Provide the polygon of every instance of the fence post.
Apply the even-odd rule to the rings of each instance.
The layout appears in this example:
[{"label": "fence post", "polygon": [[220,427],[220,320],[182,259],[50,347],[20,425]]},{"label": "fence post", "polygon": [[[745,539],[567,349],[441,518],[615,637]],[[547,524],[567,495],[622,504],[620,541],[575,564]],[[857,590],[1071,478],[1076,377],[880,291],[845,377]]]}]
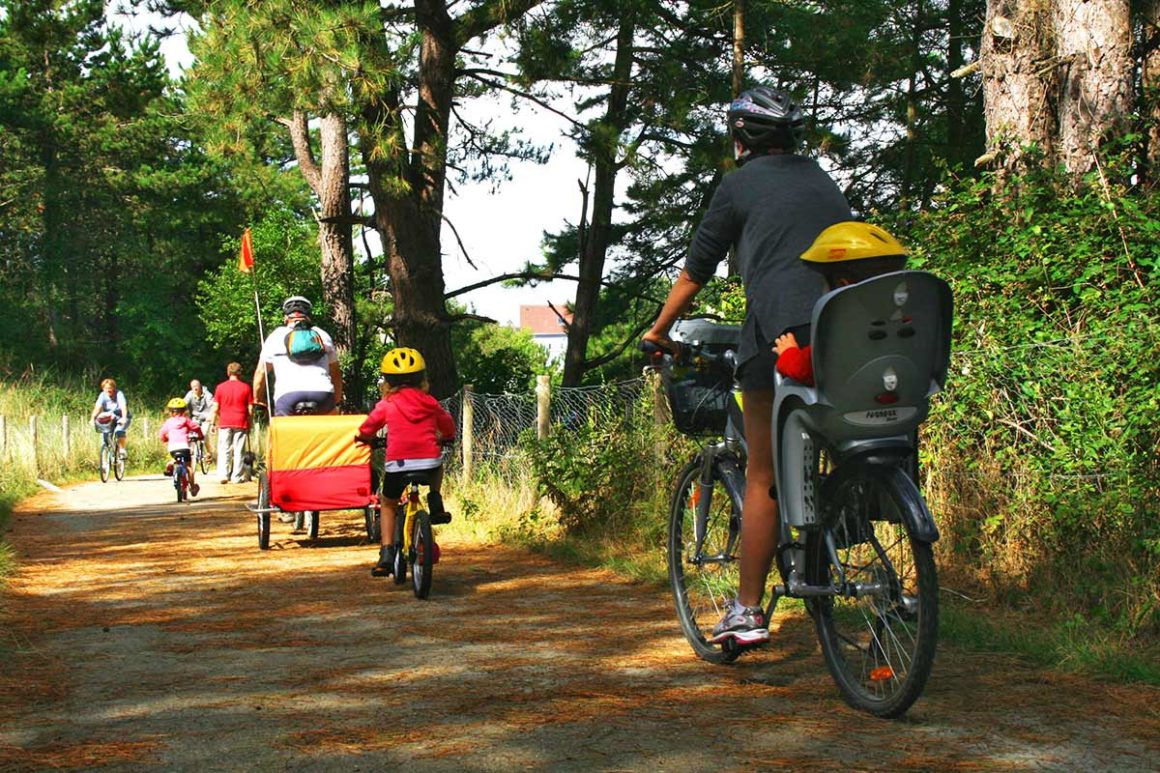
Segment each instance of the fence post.
[{"label": "fence post", "polygon": [[6,417],[0,414],[0,458],[3,458],[7,451],[7,424]]},{"label": "fence post", "polygon": [[29,432],[32,449],[32,463],[34,474],[39,476],[39,467],[38,452],[39,448],[38,427],[38,418],[35,414],[29,417]]},{"label": "fence post", "polygon": [[647,373],[646,382],[649,386],[652,394],[654,420],[657,425],[666,425],[670,420],[667,398],[659,372],[651,368]]},{"label": "fence post", "polygon": [[68,414],[63,414],[61,419],[62,441],[61,447],[66,464],[71,457],[71,445],[70,424]]},{"label": "fence post", "polygon": [[537,399],[537,438],[542,441],[548,437],[550,426],[550,376],[546,374],[537,375],[536,395]]},{"label": "fence post", "polygon": [[150,436],[149,427],[149,420],[148,416],[142,416],[142,434],[143,440],[149,440]]},{"label": "fence post", "polygon": [[473,385],[465,384],[463,388],[462,407],[462,436],[463,476],[464,480],[470,480],[472,475],[473,445],[473,412],[472,395]]}]

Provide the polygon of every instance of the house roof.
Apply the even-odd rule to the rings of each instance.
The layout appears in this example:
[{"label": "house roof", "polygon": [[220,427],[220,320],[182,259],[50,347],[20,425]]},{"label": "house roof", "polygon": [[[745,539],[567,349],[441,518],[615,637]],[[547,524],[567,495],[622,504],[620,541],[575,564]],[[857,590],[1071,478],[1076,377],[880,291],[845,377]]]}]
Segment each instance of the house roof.
[{"label": "house roof", "polygon": [[[565,333],[564,325],[560,318],[549,305],[520,305],[520,319],[519,328],[528,330],[534,335],[552,335]],[[556,308],[563,311],[564,320],[570,322],[572,318],[572,314],[563,310],[563,304],[557,304]]]}]

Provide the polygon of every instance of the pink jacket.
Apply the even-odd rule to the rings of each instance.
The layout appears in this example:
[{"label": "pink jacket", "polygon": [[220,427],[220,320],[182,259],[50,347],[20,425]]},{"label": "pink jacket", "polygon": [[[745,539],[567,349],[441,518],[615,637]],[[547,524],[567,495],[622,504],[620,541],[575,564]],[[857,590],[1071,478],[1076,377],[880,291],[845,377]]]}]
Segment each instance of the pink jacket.
[{"label": "pink jacket", "polygon": [[161,440],[167,442],[169,450],[189,448],[189,439],[191,434],[201,436],[201,428],[186,415],[172,416],[162,424],[159,434]]},{"label": "pink jacket", "polygon": [[430,394],[416,387],[405,387],[379,401],[359,429],[359,436],[370,437],[382,427],[387,427],[386,461],[438,458],[441,454],[439,439],[454,439],[456,432],[454,420]]}]

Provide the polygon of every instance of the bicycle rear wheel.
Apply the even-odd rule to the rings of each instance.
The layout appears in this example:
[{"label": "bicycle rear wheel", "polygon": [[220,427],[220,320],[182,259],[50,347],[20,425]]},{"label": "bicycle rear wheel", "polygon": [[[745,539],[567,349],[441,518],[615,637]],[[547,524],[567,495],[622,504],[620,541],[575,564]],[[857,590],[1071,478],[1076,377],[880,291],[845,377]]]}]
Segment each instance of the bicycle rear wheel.
[{"label": "bicycle rear wheel", "polygon": [[99,461],[99,472],[101,481],[106,483],[109,478],[112,465],[112,452],[107,442],[103,440],[100,450]]},{"label": "bicycle rear wheel", "polygon": [[186,469],[181,462],[174,468],[174,485],[176,492],[176,498],[179,503],[185,500],[187,487],[187,476]]},{"label": "bicycle rear wheel", "polygon": [[381,529],[380,512],[377,506],[366,506],[364,509],[364,523],[369,544],[379,544],[381,536]]},{"label": "bicycle rear wheel", "polygon": [[[812,605],[816,629],[827,667],[848,704],[885,719],[902,715],[922,693],[933,665],[938,631],[938,594],[937,575],[931,545],[914,539],[906,524],[911,522],[904,510],[923,506],[911,480],[899,468],[878,468],[853,476],[838,487],[827,504],[834,521],[831,530],[839,564],[833,563],[821,529],[810,533],[806,543],[807,571],[811,584],[839,584],[839,568],[844,571],[847,585],[857,584],[857,593],[817,598]],[[910,519],[923,514],[910,513]]]},{"label": "bicycle rear wheel", "polygon": [[703,487],[700,483],[701,462],[699,458],[688,463],[681,472],[671,502],[668,538],[668,570],[676,611],[683,633],[694,651],[700,658],[713,663],[732,662],[740,653],[734,648],[725,648],[709,641],[713,627],[723,615],[729,599],[736,594],[739,580],[738,553],[740,545],[740,513],[719,474],[719,468],[714,467],[711,485]]},{"label": "bicycle rear wheel", "polygon": [[432,579],[432,575],[434,551],[434,540],[429,515],[425,510],[421,510],[413,516],[412,549],[412,583],[415,596],[421,599],[426,599],[429,595]]},{"label": "bicycle rear wheel", "polygon": [[[267,512],[257,512],[258,543],[260,550],[269,550],[271,513]],[[257,506],[259,510],[264,510],[270,506],[270,489],[268,475],[262,471],[259,475]]]}]

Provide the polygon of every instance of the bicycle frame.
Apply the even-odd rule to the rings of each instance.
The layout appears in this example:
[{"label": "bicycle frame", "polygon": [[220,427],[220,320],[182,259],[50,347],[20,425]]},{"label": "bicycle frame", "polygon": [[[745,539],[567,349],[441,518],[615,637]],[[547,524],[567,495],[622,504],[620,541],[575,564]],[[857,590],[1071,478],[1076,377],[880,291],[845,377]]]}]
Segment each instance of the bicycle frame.
[{"label": "bicycle frame", "polygon": [[403,543],[401,547],[408,555],[413,546],[412,537],[414,525],[414,519],[421,509],[419,484],[412,480],[408,485],[408,489],[405,496],[401,499],[399,504],[403,507]]}]

